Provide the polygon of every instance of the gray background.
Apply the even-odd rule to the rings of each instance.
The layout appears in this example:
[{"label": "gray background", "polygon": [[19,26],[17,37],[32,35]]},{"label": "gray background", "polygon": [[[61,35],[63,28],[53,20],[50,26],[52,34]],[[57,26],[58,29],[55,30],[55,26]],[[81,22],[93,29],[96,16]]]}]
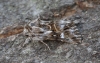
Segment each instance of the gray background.
[{"label": "gray background", "polygon": [[[78,26],[81,33],[84,34],[83,37],[83,43],[78,45],[69,44],[65,43],[57,42],[47,42],[51,49],[51,51],[48,50],[46,46],[41,43],[35,42],[30,42],[27,46],[23,47],[21,47],[21,46],[26,38],[23,36],[18,37],[15,41],[12,41],[0,40],[0,63],[100,63],[100,10],[100,5],[97,5],[94,9],[90,9],[85,12],[80,12],[74,15],[71,19],[83,22],[83,24],[79,25]],[[0,29],[7,26],[16,24],[17,23],[22,23],[30,21],[28,20],[33,20],[33,19],[37,18],[38,14],[46,10],[53,8],[59,7],[66,4],[73,4],[74,2],[74,0],[0,0]],[[81,18],[77,18],[78,15]]]}]

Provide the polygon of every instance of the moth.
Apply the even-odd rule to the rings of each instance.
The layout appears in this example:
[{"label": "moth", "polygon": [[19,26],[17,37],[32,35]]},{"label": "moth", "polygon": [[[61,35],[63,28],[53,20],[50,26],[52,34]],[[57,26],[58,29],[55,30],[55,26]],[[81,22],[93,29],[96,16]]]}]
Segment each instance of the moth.
[{"label": "moth", "polygon": [[[37,41],[41,42],[47,46],[49,50],[50,50],[49,46],[43,41],[57,41],[69,43],[74,44],[78,44],[82,42],[82,36],[78,29],[76,25],[78,22],[77,23],[74,21],[72,21],[68,19],[65,19],[72,15],[76,13],[77,9],[77,7],[81,8],[83,10],[86,8],[87,9],[89,5],[88,4],[87,2],[79,2],[81,1],[75,3],[75,4],[67,6],[66,5],[64,6],[59,7],[61,8],[56,9],[52,9],[46,12],[45,12],[38,17],[37,19],[33,20],[30,22],[29,22],[22,26],[12,26],[4,29],[4,31],[1,31],[0,34],[0,39],[8,37],[14,35],[22,33],[23,35],[27,37],[27,38],[24,43],[23,46],[27,44],[28,43],[30,42],[28,41]],[[91,4],[89,8],[92,7]],[[79,4],[82,3],[82,5]],[[44,14],[45,13],[47,14]]]},{"label": "moth", "polygon": [[79,32],[78,31],[77,26],[76,26],[74,21],[66,20],[67,19],[62,19],[58,21],[54,21],[50,20],[50,21],[45,20],[47,21],[44,20],[36,19],[32,21],[26,25],[25,25],[24,29],[23,34],[28,37],[26,40],[24,44],[27,44],[29,40],[35,41],[39,41],[46,45],[50,51],[50,49],[49,46],[45,43],[43,42],[47,40],[52,41],[57,41],[71,43],[76,44],[81,43],[81,36]]}]

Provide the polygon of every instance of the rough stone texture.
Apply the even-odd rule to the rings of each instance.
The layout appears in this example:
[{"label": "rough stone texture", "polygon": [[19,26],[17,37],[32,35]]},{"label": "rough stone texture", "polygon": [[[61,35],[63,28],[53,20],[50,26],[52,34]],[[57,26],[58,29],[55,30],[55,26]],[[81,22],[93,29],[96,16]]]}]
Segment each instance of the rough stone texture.
[{"label": "rough stone texture", "polygon": [[[49,46],[51,49],[51,51],[49,51],[45,45],[39,42],[31,42],[27,45],[23,47],[22,46],[25,39],[27,38],[22,35],[21,35],[15,39],[17,40],[11,41],[0,40],[0,63],[100,63],[100,10],[100,5],[98,5],[93,9],[91,9],[85,12],[80,12],[71,17],[70,19],[83,22],[77,25],[80,31],[83,35],[83,41],[82,43],[77,45],[64,43],[60,42],[46,42]],[[58,7],[66,4],[73,4],[74,1],[72,0],[0,0],[0,29],[6,26],[22,22],[27,22],[27,21],[35,19],[39,13],[45,11],[43,10],[54,8],[58,6]]]},{"label": "rough stone texture", "polygon": [[67,4],[73,4],[74,1],[72,0],[60,0],[62,1],[58,0],[0,0],[0,24],[1,22],[0,27],[1,29],[2,27],[10,25],[15,23],[22,22],[26,22],[35,18],[37,18],[38,15],[41,11],[42,13],[44,9],[45,10],[57,7]]}]

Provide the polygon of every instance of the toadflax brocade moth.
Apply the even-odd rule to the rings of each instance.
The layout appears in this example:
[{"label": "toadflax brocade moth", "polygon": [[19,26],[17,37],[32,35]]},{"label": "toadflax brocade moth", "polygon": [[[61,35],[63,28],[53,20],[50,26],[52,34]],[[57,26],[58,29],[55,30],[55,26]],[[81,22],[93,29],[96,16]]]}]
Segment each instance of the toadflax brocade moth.
[{"label": "toadflax brocade moth", "polygon": [[32,37],[30,38],[34,41],[43,41],[47,40],[54,41],[58,41],[70,43],[77,44],[81,42],[81,36],[79,32],[78,31],[77,26],[76,26],[74,21],[63,19],[62,19],[58,21],[50,21],[52,20],[47,21],[38,19],[36,19],[32,21],[24,27],[24,32],[23,33],[29,37]]}]

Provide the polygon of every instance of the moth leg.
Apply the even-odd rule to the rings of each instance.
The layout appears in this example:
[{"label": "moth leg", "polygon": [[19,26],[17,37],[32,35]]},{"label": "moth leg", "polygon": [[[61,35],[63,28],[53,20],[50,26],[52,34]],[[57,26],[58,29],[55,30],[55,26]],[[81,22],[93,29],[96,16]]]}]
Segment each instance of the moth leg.
[{"label": "moth leg", "polygon": [[22,46],[24,47],[28,44],[31,39],[31,37],[28,37],[25,41]]},{"label": "moth leg", "polygon": [[47,48],[51,51],[50,47],[45,43],[42,41],[39,42],[43,43],[46,47],[47,45]]}]

